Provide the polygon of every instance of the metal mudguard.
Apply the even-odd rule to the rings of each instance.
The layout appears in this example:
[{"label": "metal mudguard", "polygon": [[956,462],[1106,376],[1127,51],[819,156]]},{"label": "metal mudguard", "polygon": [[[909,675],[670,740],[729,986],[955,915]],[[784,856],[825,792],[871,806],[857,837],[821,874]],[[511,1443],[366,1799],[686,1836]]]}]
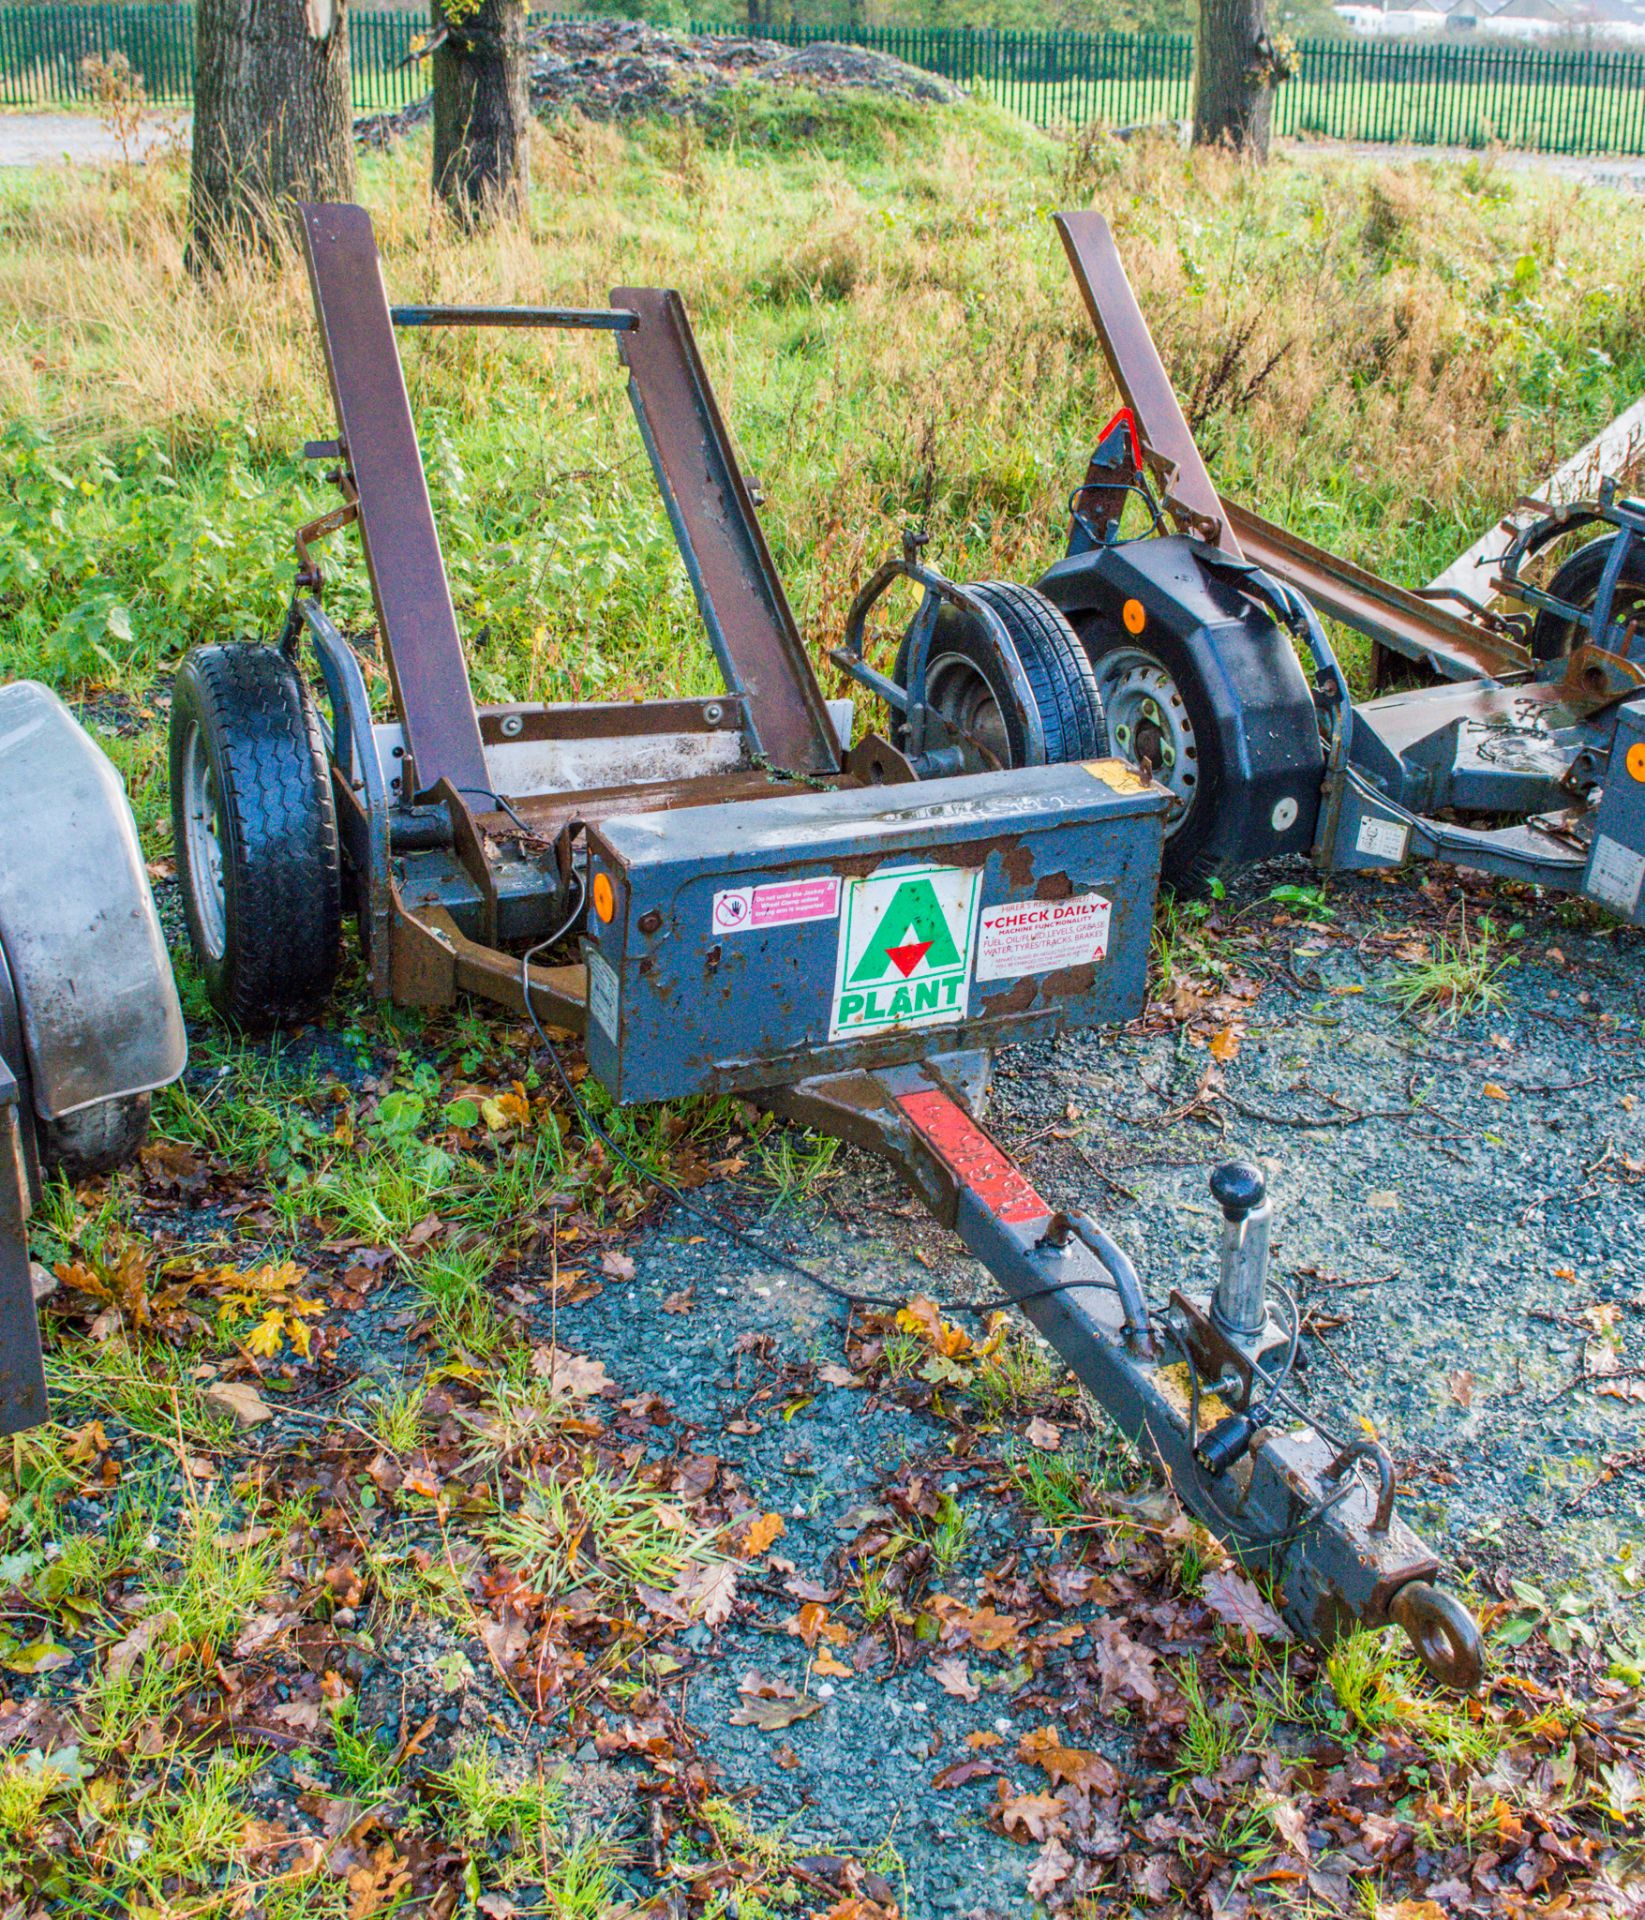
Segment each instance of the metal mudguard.
[{"label": "metal mudguard", "polygon": [[1309,853],[1315,833],[1323,759],[1314,700],[1289,638],[1268,613],[1239,588],[1233,572],[1199,542],[1181,535],[1130,540],[1080,553],[1055,563],[1036,584],[1081,633],[1093,617],[1119,631],[1127,604],[1142,608],[1141,647],[1149,646],[1149,633],[1164,628],[1188,651],[1211,706],[1225,767],[1246,804],[1220,810],[1216,853],[1233,862]]},{"label": "metal mudguard", "polygon": [[52,1120],[111,1099],[153,1091],[178,1077],[186,1063],[186,1039],[173,976],[142,859],[137,829],[119,773],[53,691],[25,680],[0,688],[0,827],[5,850],[0,862],[0,937],[19,1003],[34,1105],[40,1116]]}]

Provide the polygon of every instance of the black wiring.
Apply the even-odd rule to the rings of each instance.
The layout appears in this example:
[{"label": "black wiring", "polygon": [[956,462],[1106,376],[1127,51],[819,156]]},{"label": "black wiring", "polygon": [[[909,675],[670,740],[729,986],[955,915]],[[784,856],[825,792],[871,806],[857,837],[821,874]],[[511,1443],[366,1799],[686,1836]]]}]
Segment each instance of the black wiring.
[{"label": "black wiring", "polygon": [[[544,836],[528,824],[505,797],[488,788],[459,787],[451,790],[463,797],[487,798],[492,801],[498,810],[502,811],[522,834],[533,841],[544,843]],[[561,938],[571,923],[569,919],[551,938],[556,939]],[[572,919],[580,909],[580,905],[573,911]],[[539,951],[544,942],[532,951]]]},{"label": "black wiring", "polygon": [[[1205,1389],[1194,1356],[1187,1343],[1179,1339],[1176,1343],[1188,1366],[1190,1391],[1188,1457],[1195,1476],[1197,1496],[1215,1514],[1217,1521],[1240,1541],[1258,1552],[1270,1553],[1290,1544],[1342,1502],[1361,1482],[1346,1475],[1335,1493],[1317,1502],[1290,1527],[1269,1533],[1249,1526],[1241,1513],[1229,1510],[1213,1490],[1215,1482],[1197,1458],[1199,1406]],[[1285,1355],[1274,1374],[1253,1360],[1253,1379],[1261,1384],[1265,1397],[1260,1404],[1248,1399],[1247,1410],[1257,1425],[1266,1424],[1271,1414],[1270,1402],[1281,1404],[1341,1452],[1343,1442],[1285,1389],[1295,1367],[1301,1336],[1301,1313],[1295,1297],[1282,1284],[1270,1279],[1269,1289],[1283,1299],[1288,1312],[1290,1329]]]},{"label": "black wiring", "polygon": [[[560,926],[525,952],[521,960],[521,988],[525,1012],[581,1125],[629,1170],[664,1193],[688,1215],[766,1261],[772,1261],[848,1307],[902,1308],[907,1298],[862,1293],[840,1286],[782,1249],[766,1245],[719,1214],[696,1204],[683,1190],[630,1153],[594,1118],[570,1077],[560,1053],[540,1021],[534,1007],[530,965],[535,956],[565,936],[582,910],[584,889],[579,878],[578,900]],[[954,1303],[945,1310],[980,1314],[1003,1310],[1051,1295],[1094,1287],[1119,1293],[1118,1284],[1105,1273],[1099,1276],[1051,1283],[1014,1295],[1001,1294],[983,1301]]]},{"label": "black wiring", "polygon": [[[697,1204],[682,1189],[630,1153],[595,1119],[572,1080],[561,1055],[536,1013],[530,971],[532,960],[567,934],[583,908],[587,888],[579,876],[576,900],[560,926],[521,955],[521,989],[525,1013],[582,1128],[635,1175],[657,1188],[692,1218],[765,1261],[782,1267],[848,1308],[902,1308],[903,1298],[857,1292],[841,1286],[781,1249],[764,1244],[720,1214]],[[1268,1532],[1250,1526],[1241,1513],[1230,1511],[1213,1490],[1215,1484],[1195,1456],[1202,1383],[1192,1352],[1178,1339],[1189,1369],[1190,1397],[1188,1460],[1194,1472],[1196,1497],[1243,1550],[1268,1555],[1291,1544],[1341,1503],[1361,1482],[1346,1473],[1337,1491],[1316,1503],[1289,1528]],[[1341,1441],[1287,1390],[1300,1347],[1301,1312],[1294,1295],[1276,1281],[1270,1287],[1284,1300],[1290,1322],[1285,1355],[1274,1373],[1253,1361],[1252,1374],[1264,1389],[1264,1401],[1250,1408],[1254,1418],[1266,1420],[1269,1401],[1282,1405],[1340,1450]],[[952,1304],[944,1310],[982,1314],[1023,1305],[1035,1299],[1094,1286],[1119,1293],[1118,1283],[1105,1276],[1053,1283],[1018,1294]],[[1160,1325],[1162,1317],[1150,1311],[1149,1320]]]}]

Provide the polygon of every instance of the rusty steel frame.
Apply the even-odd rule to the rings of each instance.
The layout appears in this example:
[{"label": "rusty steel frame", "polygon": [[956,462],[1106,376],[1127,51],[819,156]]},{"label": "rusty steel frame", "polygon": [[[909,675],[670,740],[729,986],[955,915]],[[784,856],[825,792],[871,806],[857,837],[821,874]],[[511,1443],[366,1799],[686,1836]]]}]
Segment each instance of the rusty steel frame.
[{"label": "rusty steel frame", "polygon": [[[335,460],[346,504],[299,536],[300,571],[283,645],[311,645],[332,706],[332,773],[344,844],[363,881],[361,902],[373,991],[407,1004],[441,1005],[468,991],[577,1035],[588,1019],[586,967],[537,965],[465,932],[445,909],[409,909],[394,882],[391,829],[398,810],[379,761],[361,665],[320,604],[322,581],[305,541],[355,523],[365,552],[392,685],[415,775],[409,801],[437,795],[471,864],[486,867],[484,836],[519,824],[548,837],[660,794],[657,785],[554,794],[522,815],[490,791],[482,748],[487,732],[472,700],[392,326],[566,326],[614,333],[644,440],[728,690],[757,753],[753,779],[703,774],[673,784],[664,805],[915,776],[905,758],[872,736],[845,765],[678,296],[660,290],[618,289],[611,309],[388,308],[368,217],[357,207],[303,207],[303,235],[339,426],[338,441],[312,444],[309,453]],[[867,1065],[752,1092],[771,1111],[874,1150],[1003,1283],[1132,1441],[1157,1461],[1189,1506],[1251,1563],[1269,1567],[1283,1582],[1287,1615],[1300,1632],[1328,1639],[1350,1624],[1401,1623],[1438,1676],[1466,1686],[1478,1681],[1480,1644],[1471,1618],[1427,1584],[1438,1563],[1391,1511],[1391,1465],[1371,1485],[1320,1435],[1264,1425],[1220,1498],[1208,1493],[1193,1454],[1200,1374],[1240,1377],[1252,1408],[1267,1336],[1231,1346],[1191,1295],[1176,1289],[1166,1310],[1150,1312],[1130,1262],[1094,1221],[1053,1208],[977,1123],[991,1056],[972,1051],[905,1066]],[[1166,384],[1146,367],[1128,398],[1154,423],[1150,462],[1174,471],[1173,511],[1238,555],[1238,544]],[[582,710],[588,738],[634,731],[631,709]],[[893,567],[924,585],[930,607],[952,589],[905,554]],[[505,711],[546,731],[548,708]],[[857,604],[863,610],[890,576],[882,570]],[[1129,338],[1148,338],[1132,300]]]},{"label": "rusty steel frame", "polygon": [[1164,478],[1164,506],[1181,530],[1209,540],[1234,558],[1245,558],[1304,594],[1314,606],[1383,647],[1450,679],[1527,677],[1533,666],[1529,653],[1502,621],[1483,612],[1458,614],[1313,545],[1221,496],[1208,473],[1123,267],[1109,224],[1099,212],[1086,210],[1057,214],[1056,225],[1115,384],[1137,420],[1145,455]]}]

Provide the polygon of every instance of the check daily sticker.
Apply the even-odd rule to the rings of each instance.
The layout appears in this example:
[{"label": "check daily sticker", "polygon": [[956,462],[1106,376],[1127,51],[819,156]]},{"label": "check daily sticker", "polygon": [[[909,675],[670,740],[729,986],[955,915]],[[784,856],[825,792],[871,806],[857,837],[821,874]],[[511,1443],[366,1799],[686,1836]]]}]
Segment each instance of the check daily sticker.
[{"label": "check daily sticker", "polygon": [[987,908],[981,915],[975,977],[980,981],[1002,980],[1093,964],[1107,955],[1112,905],[1107,897],[1093,893],[1058,901],[1023,901]]},{"label": "check daily sticker", "polygon": [[896,1028],[919,1028],[959,1022],[965,1017],[981,875],[977,870],[931,867],[894,869],[843,883],[830,1039]]}]

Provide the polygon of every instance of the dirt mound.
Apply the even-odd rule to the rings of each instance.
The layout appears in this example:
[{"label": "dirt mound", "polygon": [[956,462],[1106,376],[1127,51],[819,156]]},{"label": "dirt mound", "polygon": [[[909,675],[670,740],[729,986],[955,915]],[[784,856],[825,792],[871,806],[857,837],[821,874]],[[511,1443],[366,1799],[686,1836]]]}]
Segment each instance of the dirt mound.
[{"label": "dirt mound", "polygon": [[[726,35],[686,35],[627,20],[544,23],[529,34],[529,91],[533,106],[539,113],[574,107],[595,119],[623,119],[658,113],[685,115],[698,110],[734,85],[749,80],[821,90],[862,89],[913,101],[947,104],[963,97],[954,85],[889,56],[863,47],[821,40],[795,49],[761,38]],[[356,122],[356,136],[367,145],[383,145],[425,122],[431,115],[431,96],[398,112],[364,116]]]}]

